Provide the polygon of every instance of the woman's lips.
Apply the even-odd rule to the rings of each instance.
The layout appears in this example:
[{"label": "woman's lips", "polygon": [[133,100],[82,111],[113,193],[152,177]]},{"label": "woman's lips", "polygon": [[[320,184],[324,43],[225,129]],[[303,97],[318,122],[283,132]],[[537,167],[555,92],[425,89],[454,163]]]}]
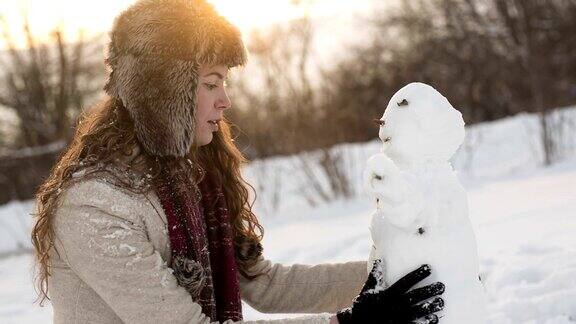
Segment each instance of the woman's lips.
[{"label": "woman's lips", "polygon": [[219,130],[219,126],[218,124],[220,120],[209,120],[208,123],[211,127],[213,132],[215,132]]}]

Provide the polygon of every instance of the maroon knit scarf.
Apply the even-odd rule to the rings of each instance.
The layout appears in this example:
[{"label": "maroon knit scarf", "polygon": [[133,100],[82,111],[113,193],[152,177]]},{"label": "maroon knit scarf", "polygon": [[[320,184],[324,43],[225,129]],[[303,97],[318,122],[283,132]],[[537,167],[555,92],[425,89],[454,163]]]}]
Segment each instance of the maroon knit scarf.
[{"label": "maroon knit scarf", "polygon": [[171,266],[180,285],[185,287],[191,295],[193,300],[201,305],[203,313],[213,321],[223,322],[227,320],[242,321],[242,313],[238,274],[234,246],[234,231],[231,225],[229,213],[221,186],[217,184],[214,177],[206,174],[198,186],[201,197],[182,173],[172,174],[168,176],[166,172],[157,185],[156,189],[168,221],[168,230],[171,246],[172,255]]}]

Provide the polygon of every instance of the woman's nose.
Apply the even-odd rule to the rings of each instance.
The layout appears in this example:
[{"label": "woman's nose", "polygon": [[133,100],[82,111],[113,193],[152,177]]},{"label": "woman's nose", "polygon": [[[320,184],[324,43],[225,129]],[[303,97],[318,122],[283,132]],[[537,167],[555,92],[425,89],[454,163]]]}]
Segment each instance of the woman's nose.
[{"label": "woman's nose", "polygon": [[226,91],[224,90],[222,93],[222,94],[219,101],[218,102],[217,108],[222,109],[226,109],[231,107],[231,101]]}]

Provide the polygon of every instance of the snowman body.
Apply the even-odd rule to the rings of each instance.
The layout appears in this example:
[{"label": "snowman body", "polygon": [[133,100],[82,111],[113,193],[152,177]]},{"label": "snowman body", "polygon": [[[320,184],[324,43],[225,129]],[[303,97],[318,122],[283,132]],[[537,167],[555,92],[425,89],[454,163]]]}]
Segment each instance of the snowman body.
[{"label": "snowman body", "polygon": [[420,83],[412,83],[398,91],[392,98],[383,116],[380,136],[383,142],[383,153],[376,154],[368,160],[364,178],[366,189],[375,202],[377,207],[372,216],[370,228],[373,244],[368,265],[375,259],[381,259],[385,267],[380,285],[385,288],[422,264],[430,264],[433,274],[418,285],[422,286],[441,280],[447,288],[442,296],[445,303],[444,310],[439,313],[442,324],[469,323],[486,323],[484,291],[478,276],[479,264],[475,236],[468,215],[467,195],[449,161],[464,138],[464,123],[460,113],[451,106],[446,99],[431,87]]}]

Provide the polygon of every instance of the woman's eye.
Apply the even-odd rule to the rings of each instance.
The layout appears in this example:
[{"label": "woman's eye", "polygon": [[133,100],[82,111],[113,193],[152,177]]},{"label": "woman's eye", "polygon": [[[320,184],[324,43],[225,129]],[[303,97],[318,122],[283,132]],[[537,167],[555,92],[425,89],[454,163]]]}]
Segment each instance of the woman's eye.
[{"label": "woman's eye", "polygon": [[218,87],[217,85],[208,83],[205,83],[205,86],[210,90],[212,90]]}]

